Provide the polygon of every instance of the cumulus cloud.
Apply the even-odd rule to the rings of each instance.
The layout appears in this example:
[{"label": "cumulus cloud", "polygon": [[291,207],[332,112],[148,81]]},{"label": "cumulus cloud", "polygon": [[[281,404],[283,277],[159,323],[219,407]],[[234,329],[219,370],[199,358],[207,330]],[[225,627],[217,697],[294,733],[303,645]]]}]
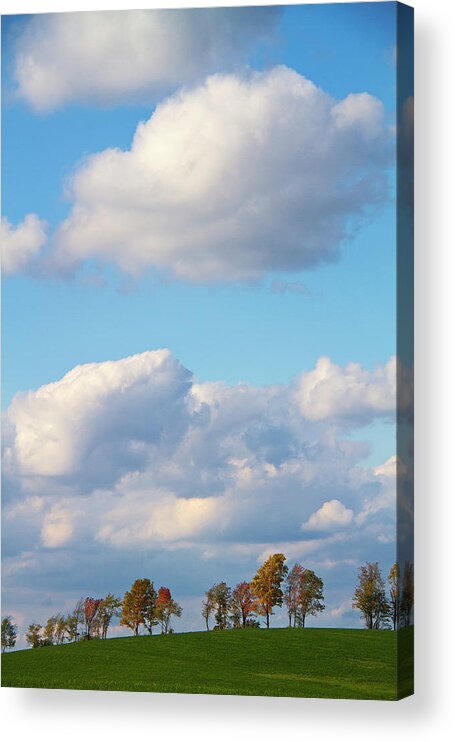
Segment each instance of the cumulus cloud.
[{"label": "cumulus cloud", "polygon": [[75,206],[55,235],[53,269],[72,270],[87,259],[115,263],[124,271],[135,275],[151,267],[177,278],[195,282],[254,279],[274,270],[296,271],[336,259],[341,244],[369,208],[384,199],[388,138],[384,127],[382,103],[365,93],[350,96],[338,102],[305,78],[284,66],[268,72],[212,76],[201,86],[185,90],[160,103],[149,120],[138,125],[130,150],[109,149],[88,157],[74,175],[68,189]]},{"label": "cumulus cloud", "polygon": [[156,95],[207,74],[245,61],[253,44],[267,39],[273,32],[281,13],[278,7],[176,10],[145,10],[50,14],[33,16],[17,32],[15,51],[15,76],[19,95],[38,112],[47,112],[68,103],[81,101],[104,105],[130,100],[151,101]]},{"label": "cumulus cloud", "polygon": [[44,518],[41,533],[42,541],[45,547],[52,548],[60,547],[68,543],[73,535],[75,522],[78,516],[82,515],[81,511],[78,511],[71,508],[67,508],[60,504],[56,504],[46,514]]},{"label": "cumulus cloud", "polygon": [[[106,472],[103,462],[109,456],[109,466],[121,471],[123,465],[133,466],[141,457],[146,443],[164,445],[179,434],[184,421],[183,399],[190,384],[191,376],[171,355],[168,350],[157,350],[113,362],[87,364],[75,367],[59,381],[40,387],[37,391],[16,395],[8,410],[8,422],[15,430],[13,448],[7,448],[6,461],[23,475],[55,477],[79,473],[82,463],[85,470]],[[109,451],[104,450],[109,441]]]},{"label": "cumulus cloud", "polygon": [[41,592],[60,610],[63,602],[87,594],[102,594],[109,590],[124,591],[137,576],[138,562],[146,574],[171,585],[176,595],[201,595],[213,581],[250,579],[260,561],[277,550],[319,572],[327,585],[346,584],[360,560],[382,559],[394,549],[397,462],[394,458],[374,468],[363,464],[364,444],[346,439],[344,418],[306,418],[295,397],[299,382],[263,387],[246,384],[200,383],[166,350],[157,350],[118,360],[79,366],[54,383],[15,397],[5,414],[4,467],[5,476],[4,517],[7,524],[2,544],[6,561],[6,595],[24,590],[25,601]]},{"label": "cumulus cloud", "polygon": [[354,514],[352,510],[345,507],[338,499],[333,499],[323,503],[322,507],[315,512],[311,514],[310,518],[302,526],[302,530],[313,531],[323,531],[332,530],[349,526],[353,519]]},{"label": "cumulus cloud", "polygon": [[166,349],[147,352],[116,361],[77,366],[58,381],[14,398],[4,418],[9,431],[5,441],[4,468],[6,477],[22,487],[24,498],[18,502],[12,499],[8,517],[26,523],[40,521],[42,542],[50,548],[70,542],[83,513],[93,539],[119,547],[211,537],[239,541],[240,534],[252,541],[303,540],[298,526],[304,521],[304,530],[327,530],[351,524],[356,507],[359,525],[390,503],[390,484],[396,477],[392,461],[374,470],[356,466],[364,451],[360,443],[344,439],[339,421],[311,419],[295,403],[295,384],[258,387],[245,384],[199,383]]},{"label": "cumulus cloud", "polygon": [[328,357],[320,357],[314,370],[302,375],[298,389],[298,399],[302,413],[311,420],[320,420],[332,418],[342,418],[360,423],[381,417],[390,419],[395,416],[397,402],[396,393],[397,365],[395,357],[391,357],[387,364],[379,366],[371,372],[354,363],[349,363],[344,367],[334,364]]},{"label": "cumulus cloud", "polygon": [[39,254],[46,241],[46,223],[38,218],[35,214],[28,214],[23,221],[16,226],[11,225],[7,219],[2,218],[0,226],[0,239],[2,250],[1,260],[3,274],[8,275],[27,272]]}]

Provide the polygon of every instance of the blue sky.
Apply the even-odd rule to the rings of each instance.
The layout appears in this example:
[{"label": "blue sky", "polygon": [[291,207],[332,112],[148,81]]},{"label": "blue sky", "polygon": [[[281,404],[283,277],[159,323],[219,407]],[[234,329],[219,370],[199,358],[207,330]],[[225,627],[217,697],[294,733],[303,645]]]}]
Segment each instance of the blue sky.
[{"label": "blue sky", "polygon": [[[337,562],[338,579],[332,582],[332,620],[357,625],[346,603],[357,561],[365,557],[371,531],[355,532],[356,547],[339,547],[341,522],[362,526],[371,511],[378,558],[393,561],[392,510],[383,512],[391,472],[381,469],[396,450],[387,364],[395,352],[395,234],[393,132],[395,121],[395,2],[288,7],[256,18],[238,48],[217,18],[208,20],[209,33],[224,33],[225,57],[204,59],[188,79],[171,59],[172,71],[147,69],[159,82],[127,80],[104,97],[102,68],[74,83],[71,50],[62,65],[61,88],[45,79],[51,34],[38,37],[39,17],[3,18],[3,216],[9,221],[9,238],[30,213],[47,223],[47,239],[30,261],[8,271],[3,281],[3,405],[7,412],[7,503],[18,522],[17,544],[25,534],[35,546],[6,554],[14,575],[22,564],[34,564],[21,583],[20,615],[30,614],[31,580],[44,573],[50,602],[61,600],[53,561],[68,556],[82,513],[95,520],[101,507],[99,489],[115,487],[135,504],[138,494],[125,485],[124,475],[135,471],[145,488],[160,488],[158,521],[180,491],[163,473],[160,482],[150,482],[148,467],[157,443],[144,436],[150,453],[131,452],[138,430],[115,456],[123,464],[86,478],[87,466],[71,436],[99,436],[119,401],[120,392],[162,370],[168,391],[163,398],[145,382],[151,413],[167,404],[180,411],[180,389],[189,383],[178,362],[202,385],[194,388],[193,397],[232,418],[236,391],[214,391],[206,382],[223,382],[227,390],[244,381],[248,419],[239,438],[263,452],[264,440],[275,441],[276,451],[288,451],[279,462],[290,491],[298,486],[289,468],[297,450],[314,450],[323,463],[323,449],[340,474],[322,475],[301,514],[297,530],[284,522],[280,533],[264,525],[264,535],[232,526],[231,543],[243,542],[226,561],[235,581],[242,552],[250,570],[258,554],[250,544],[298,543],[311,515],[335,500],[343,503],[343,518],[314,536],[322,541],[320,563]],[[253,245],[248,219],[239,228],[239,248],[232,215],[223,232],[216,199],[227,211],[249,175],[248,165],[237,184],[208,190],[196,205],[178,212],[181,233],[173,244],[172,215],[151,238],[159,213],[151,223],[149,206],[132,221],[131,234],[118,246],[98,221],[106,212],[127,231],[132,212],[127,184],[133,157],[126,157],[139,123],[146,120],[144,142],[155,148],[158,130],[166,138],[169,130],[154,113],[157,102],[167,116],[173,95],[184,84],[186,99],[175,108],[181,118],[205,105],[204,79],[215,72],[228,75],[228,84],[252,85],[243,105],[233,98],[233,122],[226,132],[226,147],[232,146],[232,171],[236,169],[236,141],[228,137],[255,94],[274,125],[266,149],[249,166],[264,168],[268,202],[289,234],[274,244],[265,225],[270,207],[264,208]],[[69,431],[55,400],[46,409],[42,391],[11,404],[15,394],[60,381],[74,366],[100,363],[93,373],[108,374],[112,402],[93,399],[73,381],[82,400],[65,414],[86,417],[86,426]],[[204,535],[202,553],[183,527],[171,540],[180,550],[195,549],[198,575],[187,605],[192,606],[205,580],[216,579],[217,551]],[[108,550],[119,543],[115,507],[110,525],[101,525],[89,548],[102,548],[100,562],[113,571],[122,553]],[[316,86],[302,104],[302,132],[286,118],[291,92],[306,77]],[[333,131],[311,121],[324,109],[350,130],[334,139],[320,172],[316,161]],[[43,64],[43,77],[34,85],[17,71],[21,48]],[[305,179],[285,180],[293,150],[279,131],[301,143]],[[329,397],[304,398],[319,373],[330,375]],[[49,441],[29,440],[21,425],[30,430],[52,429],[61,442],[56,454]],[[204,519],[228,518],[211,491],[204,494]],[[116,187],[98,163],[110,147],[120,180]],[[310,199],[309,216],[286,204],[288,188]],[[159,173],[174,173],[176,193],[185,184],[172,151]],[[223,81],[216,77],[206,115],[223,103]],[[207,467],[215,489],[224,477],[218,453]],[[164,537],[152,529],[151,561],[163,558],[158,545]],[[210,207],[214,216],[205,232],[193,219]],[[43,469],[25,459],[36,444],[39,458],[52,457]],[[286,422],[286,406],[298,405],[303,421]],[[133,382],[122,361],[131,356],[139,358]],[[225,452],[235,433],[215,428]],[[203,235],[192,264],[192,241],[182,233]],[[190,16],[182,32],[189,44],[196,33]],[[102,363],[116,361],[114,376],[125,386],[119,388]],[[258,409],[261,388],[269,406],[262,421]],[[170,349],[171,360],[146,355],[160,348]],[[308,259],[299,254],[299,241],[313,245]],[[229,466],[247,467],[237,448]],[[223,146],[204,157],[204,164],[223,156]],[[92,430],[93,409],[102,409],[107,411]],[[261,480],[255,495],[268,498],[268,485]],[[193,491],[181,493],[184,498],[200,496],[196,474]],[[27,517],[17,517],[19,503],[28,503]],[[86,504],[72,508],[76,490]],[[193,199],[199,180],[181,198]],[[330,357],[332,366],[317,366],[319,357]],[[348,187],[353,173],[365,185]],[[13,581],[7,601],[18,598]],[[177,574],[180,562],[171,563],[169,575]],[[71,600],[79,585],[68,590],[64,600]],[[98,444],[106,452],[113,443],[107,439]],[[178,412],[174,427],[186,427]],[[124,263],[131,249],[131,274]],[[139,200],[153,181],[145,180]],[[248,476],[260,476],[251,463]],[[307,482],[309,468],[297,475]],[[368,510],[368,491],[376,505]],[[145,170],[139,160],[137,178]]]},{"label": "blue sky", "polygon": [[[3,400],[7,405],[15,391],[34,388],[81,362],[114,358],[155,347],[168,347],[204,380],[221,378],[231,382],[242,380],[260,384],[287,381],[303,368],[311,367],[319,354],[328,352],[339,364],[355,357],[370,368],[394,351],[394,239],[395,221],[392,201],[343,250],[343,259],[335,265],[322,266],[297,277],[309,288],[309,295],[277,295],[267,289],[267,280],[258,285],[230,286],[215,289],[174,284],[162,286],[155,281],[140,281],[136,290],[122,293],[123,279],[110,270],[107,285],[101,288],[76,282],[41,281],[26,277],[14,277],[4,283],[4,369]],[[72,105],[49,115],[35,115],[24,103],[11,100],[13,84],[7,73],[3,125],[3,214],[15,224],[32,211],[54,226],[69,212],[64,195],[64,182],[84,155],[110,147],[128,148],[138,121],[149,117],[154,109],[146,106],[120,106],[104,109]],[[339,99],[351,92],[369,92],[384,102],[388,119],[393,122],[395,103],[395,70],[392,60],[394,44],[394,3],[362,4],[353,7],[348,4],[286,8],[279,28],[280,41],[273,44],[261,66],[273,60],[292,67]],[[3,20],[5,68],[11,74],[11,38],[22,18],[14,17]],[[278,350],[270,359],[269,344]],[[188,329],[189,322],[198,330],[194,334]],[[97,318],[95,333],[92,319]]]}]

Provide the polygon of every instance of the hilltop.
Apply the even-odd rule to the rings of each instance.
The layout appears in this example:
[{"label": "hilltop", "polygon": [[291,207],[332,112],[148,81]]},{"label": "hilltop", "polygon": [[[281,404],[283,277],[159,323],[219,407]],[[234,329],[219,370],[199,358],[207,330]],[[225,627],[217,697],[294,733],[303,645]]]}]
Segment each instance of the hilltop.
[{"label": "hilltop", "polygon": [[[95,640],[14,652],[2,656],[2,686],[23,687],[217,694],[382,699],[396,700],[396,667],[397,633],[390,631],[373,631],[349,629],[260,629],[202,632]],[[400,632],[405,645],[412,646],[412,629]],[[410,685],[399,696],[413,691]]]}]

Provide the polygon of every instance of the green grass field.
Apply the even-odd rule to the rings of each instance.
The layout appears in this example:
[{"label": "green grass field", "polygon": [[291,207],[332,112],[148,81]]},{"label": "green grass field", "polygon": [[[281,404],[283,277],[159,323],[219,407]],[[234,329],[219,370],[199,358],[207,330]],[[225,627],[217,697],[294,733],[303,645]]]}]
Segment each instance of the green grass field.
[{"label": "green grass field", "polygon": [[[397,634],[390,631],[378,631],[307,628],[303,630],[281,629],[190,633],[99,640],[13,652],[2,656],[2,686],[24,687],[251,695],[377,699],[395,700],[397,696],[396,669]],[[411,629],[400,632],[403,653],[410,656],[413,642]],[[402,683],[400,697],[412,691],[412,669],[409,663],[407,685]]]}]

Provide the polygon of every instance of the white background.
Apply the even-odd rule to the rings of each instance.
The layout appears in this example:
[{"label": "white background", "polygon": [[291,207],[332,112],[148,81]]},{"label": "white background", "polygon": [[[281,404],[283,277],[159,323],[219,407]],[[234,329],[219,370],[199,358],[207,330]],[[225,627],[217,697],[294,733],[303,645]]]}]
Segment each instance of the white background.
[{"label": "white background", "polygon": [[[414,0],[416,53],[416,429],[416,696],[401,703],[228,697],[0,689],[1,725],[4,739],[18,741],[33,738],[34,742],[116,740],[141,737],[148,742],[156,740],[230,740],[332,740],[409,740],[449,740],[454,716],[454,570],[455,541],[453,464],[455,460],[454,434],[455,330],[455,271],[453,226],[455,210],[454,111],[455,32],[453,0]],[[186,2],[142,2],[90,0],[50,2],[40,1],[0,0],[1,13],[114,8],[184,6]],[[192,6],[216,4],[212,2],[192,2]],[[239,4],[224,0],[223,5]]]}]

